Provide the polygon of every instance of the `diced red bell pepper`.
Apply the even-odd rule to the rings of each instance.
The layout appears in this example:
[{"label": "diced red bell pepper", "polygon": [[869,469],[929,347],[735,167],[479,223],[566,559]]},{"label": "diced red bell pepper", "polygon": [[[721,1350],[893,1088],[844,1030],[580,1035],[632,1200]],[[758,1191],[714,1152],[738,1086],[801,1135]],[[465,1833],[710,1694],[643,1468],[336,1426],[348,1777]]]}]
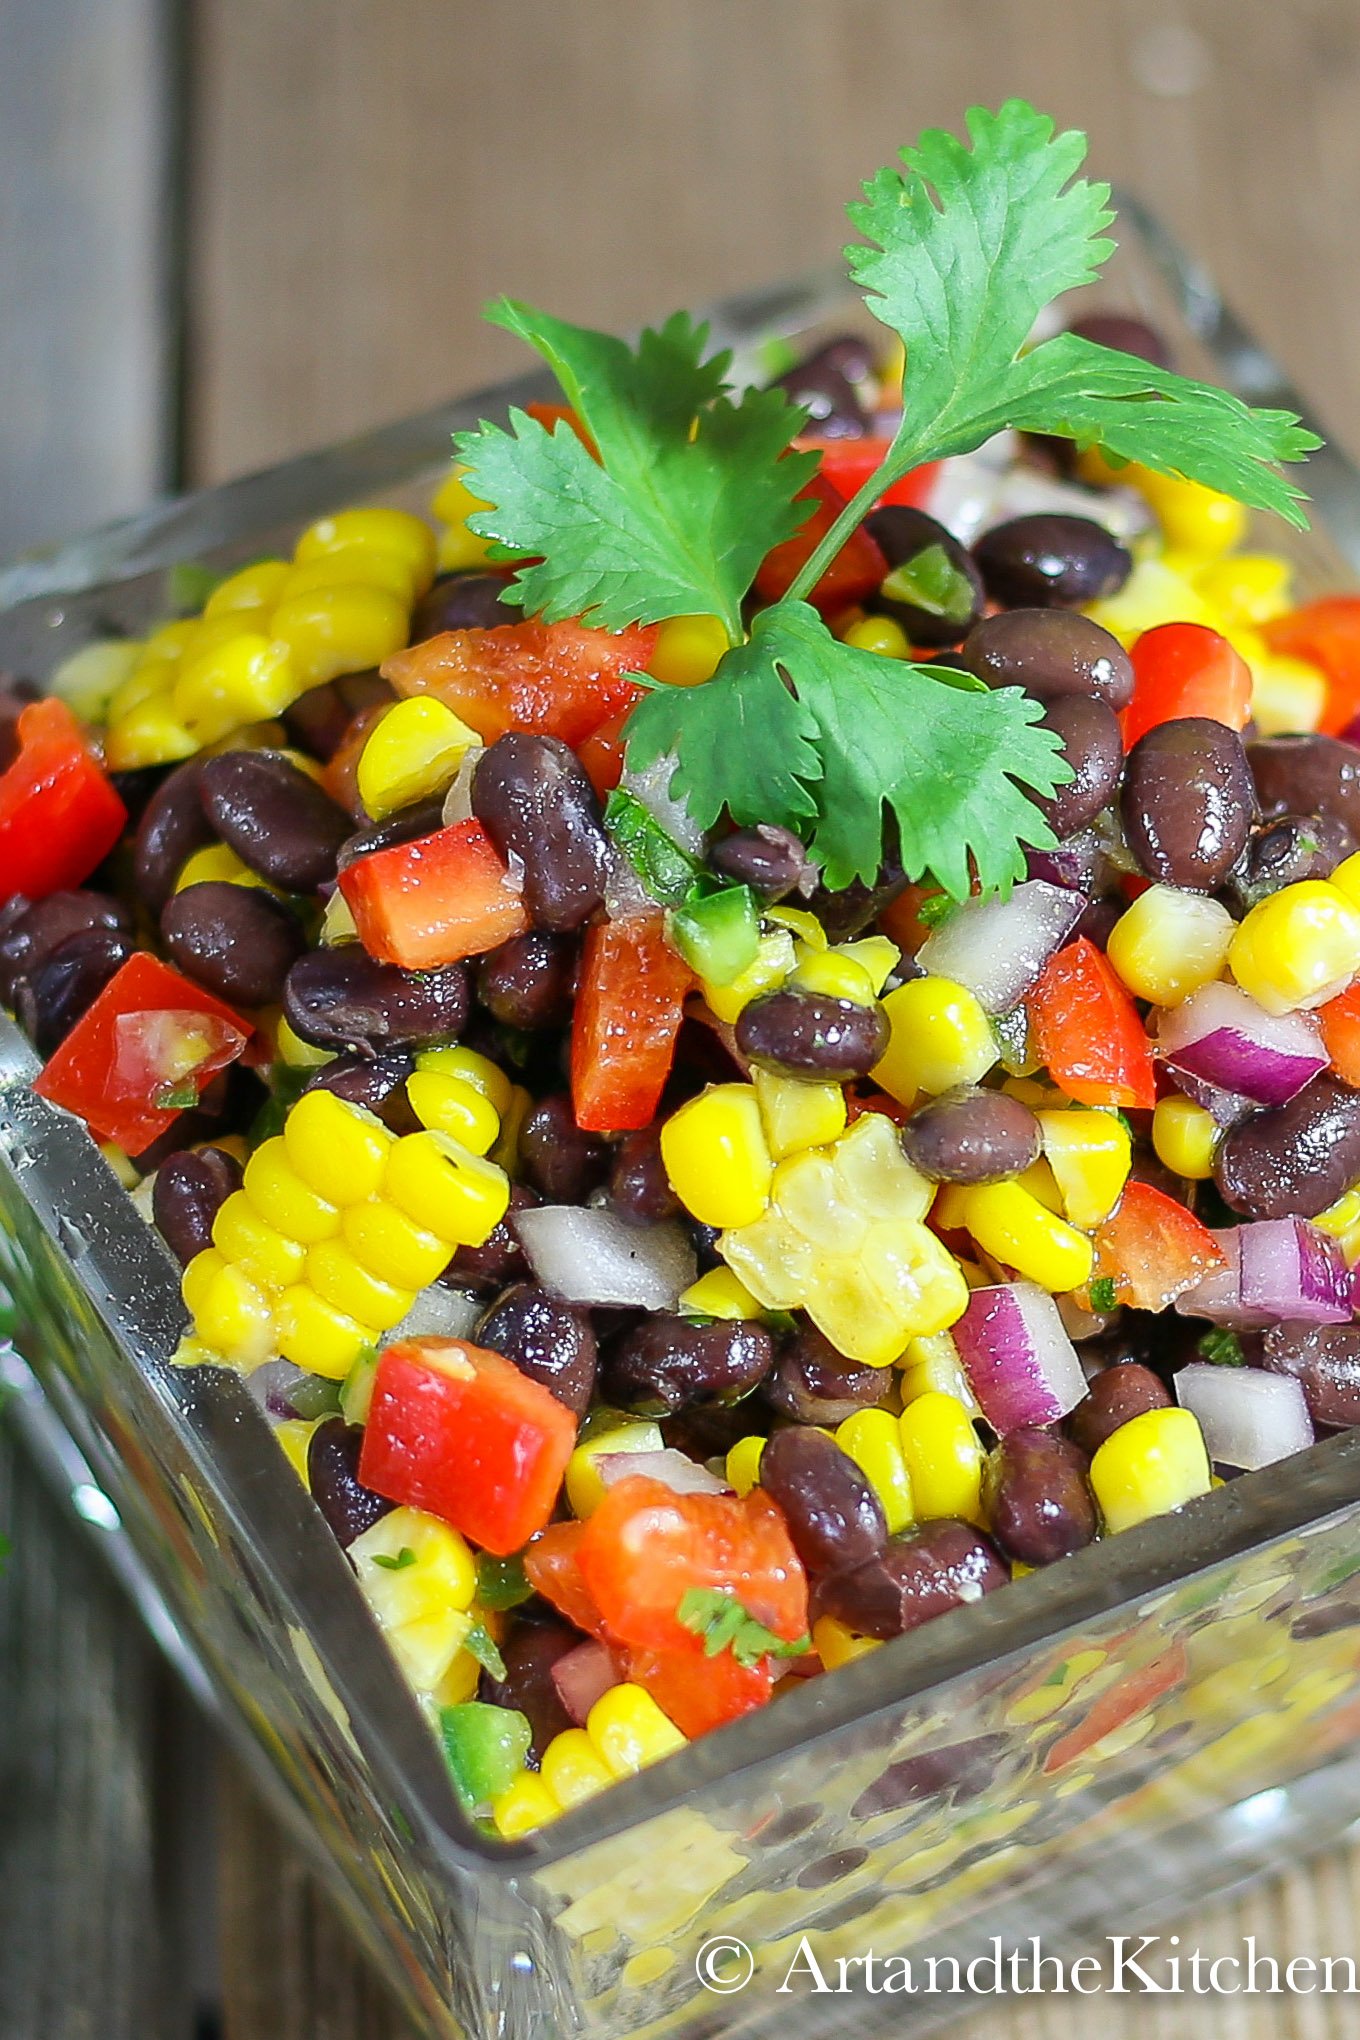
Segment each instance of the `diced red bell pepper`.
[{"label": "diced red bell pepper", "polygon": [[1095,1276],[1113,1281],[1117,1302],[1147,1311],[1160,1311],[1205,1276],[1226,1265],[1226,1254],[1203,1224],[1179,1201],[1146,1183],[1129,1182],[1114,1214],[1101,1225],[1095,1236]]},{"label": "diced red bell pepper", "polygon": [[627,676],[646,670],[656,644],[656,626],[633,626],[615,634],[570,620],[550,624],[534,617],[519,623],[450,631],[396,654],[383,665],[382,674],[403,696],[428,693],[442,700],[489,743],[513,728],[556,736],[575,748],[603,723],[641,698],[644,690]]},{"label": "diced red bell pepper", "polygon": [[1262,634],[1272,651],[1308,662],[1323,671],[1328,683],[1326,706],[1319,728],[1326,734],[1339,734],[1360,711],[1360,597],[1340,595],[1323,598],[1262,625]]},{"label": "diced red bell pepper", "polygon": [[1360,981],[1318,1009],[1315,1016],[1320,1024],[1324,1045],[1336,1074],[1348,1085],[1360,1090]]},{"label": "diced red bell pepper", "polygon": [[79,887],[117,842],[128,820],[125,805],[87,743],[78,722],[66,704],[53,697],[25,706],[17,720],[18,755],[0,777],[0,900],[20,893],[36,900],[57,890]]},{"label": "diced red bell pepper", "polygon": [[1132,1000],[1103,953],[1084,937],[1060,950],[1050,961],[1026,1001],[1038,1056],[1061,1089],[1077,1101],[1091,1105],[1149,1109],[1155,1104],[1155,1072],[1151,1045]]},{"label": "diced red bell pepper", "polygon": [[577,1551],[582,1581],[613,1639],[641,1650],[690,1652],[695,1634],[680,1621],[679,1604],[692,1589],[722,1590],[733,1594],[750,1616],[783,1640],[793,1642],[808,1633],[808,1582],[778,1507],[757,1488],[743,1498],[712,1494],[681,1494],[644,1475],[634,1475],[612,1487],[587,1523]]},{"label": "diced red bell pepper", "polygon": [[[820,473],[845,501],[849,502],[881,467],[892,442],[879,435],[826,439],[808,433],[795,440],[796,450],[818,451],[821,459]],[[940,464],[933,461],[910,471],[887,488],[874,505],[903,505],[923,507],[928,503]]]},{"label": "diced red bell pepper", "polygon": [[356,858],[340,875],[339,888],[352,913],[361,943],[373,958],[411,970],[430,970],[485,952],[528,930],[530,923],[520,889],[481,823],[473,818],[422,837]]},{"label": "diced red bell pepper", "polygon": [[578,756],[597,795],[602,801],[620,783],[625,761],[625,732],[630,710],[626,709],[603,724],[578,746]]},{"label": "diced red bell pepper", "polygon": [[542,1384],[527,1377],[500,1354],[460,1341],[424,1338],[388,1346],[378,1363],[360,1457],[359,1478],[364,1485],[399,1505],[416,1507],[443,1519],[477,1545],[497,1556],[509,1556],[545,1527],[553,1511],[576,1436],[576,1418]]},{"label": "diced red bell pepper", "polygon": [[193,1105],[213,1076],[241,1055],[253,1033],[252,1023],[160,960],[139,951],[125,963],[52,1055],[34,1085],[38,1094],[80,1116],[97,1138],[115,1143],[133,1156],[141,1153],[172,1125],[179,1113]]},{"label": "diced red bell pepper", "polygon": [[322,771],[322,784],[333,799],[359,822],[370,820],[358,791],[358,766],[369,737],[376,725],[393,705],[389,699],[372,703],[357,712]]},{"label": "diced red bell pepper", "polygon": [[1133,696],[1120,717],[1125,750],[1129,750],[1148,730],[1166,721],[1196,717],[1214,720],[1240,731],[1249,719],[1253,681],[1249,667],[1225,637],[1201,624],[1176,622],[1160,625],[1141,634],[1131,650],[1135,681]]},{"label": "diced red bell pepper", "polygon": [[[819,472],[802,488],[796,501],[811,501],[816,508],[797,532],[768,553],[755,575],[755,591],[762,601],[770,604],[782,598],[846,506],[847,499]],[[853,531],[806,598],[819,610],[834,613],[861,601],[880,587],[889,570],[885,555],[862,525]]]},{"label": "diced red bell pepper", "polygon": [[1098,1696],[1082,1720],[1055,1741],[1044,1759],[1043,1772],[1049,1776],[1086,1754],[1099,1741],[1131,1721],[1182,1685],[1189,1673],[1189,1662],[1184,1645],[1179,1642],[1148,1664],[1122,1677]]},{"label": "diced red bell pepper", "polygon": [[772,1661],[767,1657],[748,1667],[738,1662],[729,1649],[707,1656],[701,1639],[695,1635],[686,1646],[659,1652],[635,1650],[627,1655],[627,1677],[647,1690],[670,1720],[691,1740],[769,1702],[774,1682]]},{"label": "diced red bell pepper", "polygon": [[598,449],[594,440],[573,408],[569,405],[535,401],[524,405],[525,412],[551,433],[561,424],[566,424],[594,459],[599,460]]},{"label": "diced red bell pepper", "polygon": [[686,996],[694,981],[690,970],[665,940],[663,916],[656,914],[597,924],[586,932],[571,1038],[571,1085],[576,1121],[583,1130],[620,1132],[646,1127],[654,1116],[672,1064]]},{"label": "diced red bell pepper", "polygon": [[523,1554],[524,1571],[534,1590],[569,1621],[589,1635],[604,1641],[606,1632],[602,1617],[586,1588],[579,1566],[579,1547],[587,1525],[582,1521],[551,1523]]}]

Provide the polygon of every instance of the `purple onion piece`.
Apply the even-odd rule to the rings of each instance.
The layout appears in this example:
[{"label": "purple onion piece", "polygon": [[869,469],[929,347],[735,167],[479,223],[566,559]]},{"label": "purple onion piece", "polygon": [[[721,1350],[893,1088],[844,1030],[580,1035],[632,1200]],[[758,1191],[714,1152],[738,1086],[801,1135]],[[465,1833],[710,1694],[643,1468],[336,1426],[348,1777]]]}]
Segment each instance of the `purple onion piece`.
[{"label": "purple onion piece", "polygon": [[1163,1014],[1157,1037],[1157,1052],[1178,1078],[1187,1077],[1263,1107],[1286,1103],[1326,1066],[1329,1060],[1316,1022],[1305,1012],[1270,1015],[1237,986],[1217,982],[1202,987],[1179,1006]]},{"label": "purple onion piece", "polygon": [[967,1310],[951,1331],[970,1384],[986,1421],[1001,1435],[1021,1425],[1046,1425],[1057,1421],[1086,1396],[1087,1382],[1077,1351],[1064,1329],[1054,1298],[1030,1282],[976,1288],[971,1294]]}]

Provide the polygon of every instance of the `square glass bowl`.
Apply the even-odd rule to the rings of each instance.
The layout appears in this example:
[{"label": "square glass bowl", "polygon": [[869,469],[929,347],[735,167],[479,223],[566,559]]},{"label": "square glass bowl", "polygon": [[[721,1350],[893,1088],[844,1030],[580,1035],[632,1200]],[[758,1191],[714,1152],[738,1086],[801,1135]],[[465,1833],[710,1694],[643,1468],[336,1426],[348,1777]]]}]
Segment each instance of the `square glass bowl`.
[{"label": "square glass bowl", "polygon": [[[4,1357],[18,1422],[101,1538],[165,1646],[246,1753],[277,1809],[305,1842],[421,2035],[506,2040],[857,2031],[951,2016],[958,2000],[777,1992],[804,1933],[823,1968],[856,1953],[970,1956],[1039,1933],[1048,1952],[1078,1952],[1115,1928],[1128,1933],[1339,1833],[1360,1813],[1360,1432],[1346,1433],[944,1617],[711,1736],[515,1846],[482,1837],[457,1809],[435,1744],[368,1615],[349,1567],[234,1373],[168,1365],[184,1321],[175,1268],[77,1122],[32,1096],[33,1052],[0,1015],[0,1275],[15,1300],[15,1349]],[[545,392],[530,377],[0,568],[0,665],[42,680],[73,649],[113,630],[143,630],[170,608],[168,572],[185,559],[225,569],[287,542],[315,515],[366,499],[422,508],[446,465],[450,431]],[[1298,405],[1272,365],[1155,224],[1124,202],[1120,253],[1093,304],[1145,312],[1168,334],[1180,365],[1261,403]],[[766,345],[864,320],[839,275],[731,299],[712,313],[714,334],[755,377]],[[1261,542],[1292,551],[1306,592],[1344,584],[1360,554],[1360,475],[1330,450],[1309,464],[1319,529],[1299,539],[1273,523]],[[723,1992],[742,1967],[732,1937],[751,1951],[750,1985]]]}]

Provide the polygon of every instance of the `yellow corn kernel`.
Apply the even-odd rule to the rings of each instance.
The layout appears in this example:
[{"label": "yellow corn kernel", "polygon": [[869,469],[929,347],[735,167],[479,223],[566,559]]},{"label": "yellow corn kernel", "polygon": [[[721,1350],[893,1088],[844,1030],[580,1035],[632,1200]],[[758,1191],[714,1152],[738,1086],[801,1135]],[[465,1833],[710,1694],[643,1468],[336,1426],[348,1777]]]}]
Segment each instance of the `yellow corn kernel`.
[{"label": "yellow corn kernel", "polygon": [[1158,1159],[1174,1174],[1190,1180],[1207,1180],[1212,1176],[1214,1153],[1221,1130],[1208,1111],[1185,1096],[1171,1094],[1156,1102],[1152,1121],[1152,1144]]},{"label": "yellow corn kernel", "polygon": [[168,708],[169,693],[173,668],[163,660],[143,660],[135,663],[117,682],[109,696],[105,708],[106,719],[111,723],[120,722],[145,703],[156,700]]},{"label": "yellow corn kernel", "polygon": [[171,704],[175,716],[203,743],[212,742],[243,724],[278,715],[301,692],[301,683],[284,642],[245,628],[226,641],[187,656],[172,691]]},{"label": "yellow corn kernel", "polygon": [[1109,935],[1106,956],[1125,985],[1136,996],[1162,1007],[1177,1005],[1192,993],[1221,976],[1236,926],[1226,907],[1214,899],[1155,884],[1143,892],[1122,914]]},{"label": "yellow corn kernel", "polygon": [[919,1221],[927,1217],[938,1187],[919,1173],[906,1158],[895,1123],[881,1112],[864,1112],[832,1145],[829,1152],[833,1164],[836,1195],[870,1219]]},{"label": "yellow corn kernel", "polygon": [[[1360,913],[1343,886],[1320,880],[1305,880],[1282,888],[1253,907],[1235,931],[1229,950],[1229,965],[1236,982],[1272,1015],[1320,1005],[1345,989],[1360,968]],[[1341,871],[1356,860],[1346,859]]]},{"label": "yellow corn kernel", "polygon": [[632,1683],[622,1683],[606,1691],[589,1711],[585,1726],[590,1741],[614,1778],[626,1777],[685,1746],[687,1740],[644,1689]]},{"label": "yellow corn kernel", "polygon": [[485,1094],[465,1078],[432,1070],[417,1070],[407,1079],[406,1092],[412,1109],[424,1128],[447,1134],[475,1154],[484,1155],[493,1147],[500,1132],[501,1118]]},{"label": "yellow corn kernel", "polygon": [[374,547],[354,545],[337,552],[291,566],[277,592],[276,603],[323,589],[345,586],[373,587],[388,593],[409,609],[415,598],[415,579],[409,562],[394,553],[381,551]]},{"label": "yellow corn kernel", "polygon": [[420,1291],[435,1281],[448,1264],[451,1255],[446,1241],[418,1226],[386,1199],[376,1198],[347,1208],[342,1215],[341,1237],[365,1270],[401,1290]]},{"label": "yellow corn kernel", "polygon": [[907,635],[895,618],[876,615],[862,617],[851,623],[840,635],[844,643],[857,649],[896,659],[906,659],[910,654],[910,645]]},{"label": "yellow corn kernel", "polygon": [[373,1330],[321,1298],[311,1286],[301,1282],[286,1289],[277,1301],[274,1316],[275,1335],[280,1356],[307,1370],[338,1382],[346,1377],[362,1354],[373,1345]]},{"label": "yellow corn kernel", "polygon": [[1040,1202],[1047,1210],[1060,1216],[1065,1216],[1063,1197],[1052,1168],[1044,1158],[1040,1158],[1013,1179],[1017,1184]]},{"label": "yellow corn kernel", "polygon": [[1037,1113],[1046,1160],[1061,1194],[1063,1212],[1070,1224],[1084,1230],[1093,1229],[1111,1215],[1122,1193],[1131,1168],[1131,1139],[1127,1128],[1117,1114],[1086,1107],[1042,1109]]},{"label": "yellow corn kernel", "polygon": [[997,1043],[985,1013],[971,991],[945,978],[928,976],[905,983],[887,995],[882,1004],[891,1028],[888,1050],[872,1073],[874,1080],[900,1103],[910,1105],[921,1090],[935,1095],[961,1084],[978,1082],[998,1059]]},{"label": "yellow corn kernel", "polygon": [[304,1487],[310,1487],[308,1468],[308,1452],[311,1438],[322,1418],[306,1420],[294,1418],[280,1421],[272,1426],[273,1436]]},{"label": "yellow corn kernel", "polygon": [[307,1251],[300,1243],[283,1235],[260,1216],[242,1189],[231,1194],[217,1212],[212,1229],[213,1243],[227,1260],[240,1266],[253,1282],[266,1289],[279,1290],[300,1279]]},{"label": "yellow corn kernel", "polygon": [[733,1272],[725,1266],[709,1270],[686,1289],[678,1299],[676,1307],[679,1312],[733,1321],[751,1320],[762,1316],[762,1306]]},{"label": "yellow corn kernel", "polygon": [[110,770],[132,770],[179,761],[192,755],[199,747],[198,740],[173,713],[168,693],[158,693],[111,721],[104,740],[104,761]]},{"label": "yellow corn kernel", "polygon": [[794,967],[796,959],[793,938],[787,929],[779,928],[759,938],[756,959],[731,982],[721,986],[702,980],[705,1001],[718,1019],[728,1024],[734,1024],[747,1004],[762,993],[776,989],[783,983]]},{"label": "yellow corn kernel", "polygon": [[498,1136],[490,1152],[490,1159],[512,1177],[518,1174],[520,1163],[520,1147],[523,1128],[534,1104],[532,1094],[523,1086],[516,1085],[511,1088],[510,1101],[502,1116]]},{"label": "yellow corn kernel", "polygon": [[739,1496],[745,1497],[758,1483],[760,1465],[766,1441],[762,1436],[748,1435],[737,1440],[727,1453],[724,1470],[726,1480]]},{"label": "yellow corn kernel", "polygon": [[1146,630],[1171,621],[1195,622],[1219,630],[1223,619],[1186,576],[1176,572],[1162,560],[1152,557],[1139,558],[1123,587],[1114,594],[1088,605],[1085,612],[1127,646]]},{"label": "yellow corn kernel", "polygon": [[102,1157],[123,1188],[129,1191],[135,1191],[142,1180],[137,1169],[125,1151],[115,1143],[101,1141],[97,1143]]},{"label": "yellow corn kernel", "polygon": [[357,768],[357,787],[366,810],[375,820],[441,792],[449,785],[466,753],[482,741],[444,702],[430,695],[418,695],[395,703],[377,722],[364,746]]},{"label": "yellow corn kernel", "polygon": [[880,994],[888,978],[901,962],[902,952],[900,946],[885,936],[867,936],[854,941],[837,945],[837,953],[862,965],[869,973],[875,995]]},{"label": "yellow corn kernel", "polygon": [[868,1219],[859,1202],[848,1195],[837,1182],[833,1150],[825,1149],[799,1151],[778,1164],[770,1182],[770,1196],[773,1206],[794,1229],[824,1254],[843,1255],[860,1251],[868,1228]]},{"label": "yellow corn kernel", "polygon": [[512,1081],[500,1067],[475,1050],[457,1045],[417,1051],[415,1058],[418,1071],[435,1071],[446,1076],[456,1077],[469,1084],[486,1098],[500,1116],[504,1117],[510,1107],[515,1087]]},{"label": "yellow corn kernel", "polygon": [[1360,910],[1360,851],[1352,854],[1336,866],[1329,877],[1328,883],[1340,890],[1352,904]]},{"label": "yellow corn kernel", "polygon": [[481,1246],[505,1214],[509,1200],[509,1181],[503,1169],[442,1133],[427,1131],[397,1139],[390,1152],[385,1179],[385,1195],[419,1226],[454,1245]]},{"label": "yellow corn kernel", "polygon": [[542,1754],[539,1779],[561,1808],[565,1810],[585,1802],[614,1782],[614,1776],[584,1729],[572,1728],[561,1732],[551,1740]]},{"label": "yellow corn kernel", "polygon": [[812,950],[823,950],[829,946],[825,930],[816,916],[806,909],[794,907],[784,903],[767,909],[764,918],[767,922],[790,932],[801,944]]},{"label": "yellow corn kernel", "polygon": [[898,1421],[904,1460],[918,1519],[924,1522],[944,1517],[955,1517],[976,1523],[982,1520],[981,1490],[984,1455],[967,1409],[957,1396],[930,1390],[907,1403]]},{"label": "yellow corn kernel", "polygon": [[415,1292],[385,1282],[369,1272],[339,1239],[326,1240],[308,1250],[305,1279],[325,1303],[378,1333],[392,1329],[409,1312]]},{"label": "yellow corn kernel", "polygon": [[335,1051],[321,1048],[304,1040],[297,1035],[283,1014],[279,1013],[275,1027],[275,1045],[279,1060],[288,1068],[309,1070],[322,1067],[335,1059]]},{"label": "yellow corn kernel", "polygon": [[601,1425],[578,1443],[569,1460],[564,1480],[566,1496],[573,1515],[582,1520],[591,1515],[604,1499],[605,1489],[596,1464],[599,1458],[618,1453],[643,1453],[663,1450],[664,1442],[659,1426],[651,1420],[636,1419]]},{"label": "yellow corn kernel", "polygon": [[899,1363],[899,1392],[904,1406],[929,1392],[943,1392],[960,1401],[971,1417],[981,1415],[952,1337],[946,1332],[911,1339]]},{"label": "yellow corn kernel", "polygon": [[1218,608],[1228,622],[1257,627],[1287,612],[1291,605],[1292,568],[1287,560],[1277,555],[1237,553],[1203,568],[1197,582],[1204,597]]},{"label": "yellow corn kernel", "polygon": [[406,605],[384,590],[354,585],[316,590],[286,599],[274,610],[271,623],[275,644],[284,648],[294,680],[294,695],[348,673],[363,671],[380,664],[407,643],[408,613]]},{"label": "yellow corn kernel", "polygon": [[1136,486],[1156,515],[1167,544],[1201,559],[1217,559],[1240,544],[1247,529],[1247,511],[1239,501],[1192,480],[1157,473],[1133,462],[1125,472],[1125,480]]},{"label": "yellow corn kernel", "polygon": [[829,1616],[821,1616],[812,1628],[813,1646],[825,1670],[832,1671],[865,1655],[881,1646],[878,1639],[858,1635],[837,1619]]},{"label": "yellow corn kernel", "polygon": [[[492,541],[480,538],[467,529],[467,518],[489,508],[485,501],[473,495],[466,484],[466,469],[459,465],[454,465],[431,499],[431,512],[449,525],[450,531],[440,534],[438,545],[438,562],[441,572],[480,565],[488,556]],[[466,539],[466,548],[446,557],[445,541]]]},{"label": "yellow corn kernel", "polygon": [[664,1124],[661,1134],[661,1154],[669,1182],[685,1208],[701,1222],[723,1228],[748,1225],[762,1214],[769,1198],[774,1165],[765,1138],[756,1091],[750,1084],[713,1085],[685,1104]]},{"label": "yellow corn kernel", "polygon": [[845,1128],[848,1108],[841,1084],[808,1082],[784,1077],[758,1067],[752,1075],[770,1154],[777,1161],[807,1148],[821,1146],[835,1139]]},{"label": "yellow corn kernel", "polygon": [[541,1776],[525,1770],[492,1802],[491,1817],[499,1836],[508,1841],[518,1840],[542,1828],[561,1816],[563,1810]]},{"label": "yellow corn kernel", "polygon": [[175,891],[179,892],[200,883],[223,882],[267,889],[265,880],[250,869],[226,843],[214,843],[192,853],[183,866],[175,882]]},{"label": "yellow corn kernel", "polygon": [[181,1295],[191,1318],[197,1318],[200,1307],[205,1304],[215,1283],[227,1266],[225,1256],[213,1248],[200,1251],[185,1267],[181,1277]]},{"label": "yellow corn kernel", "polygon": [[213,620],[223,616],[271,609],[278,598],[279,591],[289,572],[288,562],[276,559],[266,559],[255,562],[227,577],[212,591],[204,605],[203,618]]},{"label": "yellow corn kernel", "polygon": [[710,679],[730,645],[727,629],[717,616],[698,614],[670,618],[659,624],[656,645],[647,669],[652,677],[668,685],[691,686]]},{"label": "yellow corn kernel", "polygon": [[87,722],[108,721],[111,701],[119,690],[126,685],[138,660],[141,647],[135,641],[120,639],[101,639],[83,646],[60,661],[48,678],[47,691],[65,701],[79,718]]},{"label": "yellow corn kernel", "polygon": [[1261,735],[1268,736],[1316,731],[1327,707],[1328,685],[1325,675],[1305,660],[1273,653],[1262,659],[1250,661],[1253,673],[1252,720]]},{"label": "yellow corn kernel", "polygon": [[273,1346],[273,1325],[269,1301],[259,1288],[238,1268],[224,1261],[210,1276],[196,1265],[207,1258],[201,1253],[194,1262],[195,1328],[200,1340],[233,1366],[248,1372],[270,1356]]},{"label": "yellow corn kernel", "polygon": [[310,1189],[289,1161],[282,1135],[264,1142],[251,1156],[244,1171],[244,1191],[259,1214],[285,1236],[312,1245],[338,1233],[340,1218],[337,1206]]},{"label": "yellow corn kernel", "polygon": [[894,1536],[915,1520],[912,1490],[902,1445],[898,1419],[887,1410],[874,1408],[855,1412],[835,1429],[835,1441],[862,1471],[882,1507],[889,1533]]},{"label": "yellow corn kernel", "polygon": [[416,1508],[402,1507],[391,1512],[353,1541],[349,1549],[362,1591],[406,1677],[418,1694],[431,1695],[439,1686],[463,1646],[472,1623],[476,1581],[475,1561],[465,1540],[445,1522]]},{"label": "yellow corn kernel", "polygon": [[970,1189],[965,1203],[967,1229],[983,1251],[1054,1294],[1076,1288],[1088,1279],[1095,1259],[1091,1241],[1063,1219],[1046,1210],[1040,1202],[1015,1182],[1003,1182]]},{"label": "yellow corn kernel", "polygon": [[1108,1532],[1115,1533],[1172,1510],[1211,1489],[1211,1468],[1199,1423],[1190,1411],[1180,1408],[1164,1408],[1144,1412],[1119,1427],[1096,1450],[1089,1469],[1090,1483]]},{"label": "yellow corn kernel", "polygon": [[875,1003],[876,991],[872,975],[861,962],[834,948],[818,951],[807,951],[801,955],[789,981],[806,992],[866,1005]]},{"label": "yellow corn kernel", "polygon": [[1313,1220],[1314,1224],[1336,1237],[1341,1245],[1348,1265],[1354,1265],[1360,1258],[1360,1186],[1356,1186],[1346,1192]]},{"label": "yellow corn kernel", "polygon": [[383,1181],[394,1137],[374,1114],[343,1099],[326,1088],[304,1092],[288,1114],[282,1134],[288,1159],[305,1184],[319,1195],[344,1205],[357,1203],[377,1195]]},{"label": "yellow corn kernel", "polygon": [[314,522],[298,538],[294,557],[301,563],[356,547],[399,556],[408,563],[417,593],[424,593],[434,579],[436,550],[434,534],[425,520],[407,512],[383,506],[348,509]]}]

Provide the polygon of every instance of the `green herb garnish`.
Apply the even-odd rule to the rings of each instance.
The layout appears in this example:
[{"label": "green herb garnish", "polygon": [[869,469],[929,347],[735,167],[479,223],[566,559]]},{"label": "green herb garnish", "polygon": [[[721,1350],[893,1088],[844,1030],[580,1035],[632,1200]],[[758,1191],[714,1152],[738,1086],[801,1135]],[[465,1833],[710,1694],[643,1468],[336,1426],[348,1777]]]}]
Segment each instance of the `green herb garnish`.
[{"label": "green herb garnish", "polygon": [[928,895],[919,901],[916,908],[916,917],[921,925],[933,931],[947,922],[957,910],[960,903],[945,892]]},{"label": "green herb garnish", "polygon": [[649,895],[663,905],[680,905],[688,898],[701,869],[699,863],[671,837],[643,803],[621,787],[609,793],[604,812],[605,826],[616,846],[626,856]]},{"label": "green herb garnish", "polygon": [[811,1639],[806,1635],[791,1641],[779,1637],[753,1617],[736,1596],[720,1588],[692,1588],[682,1597],[677,1611],[680,1622],[703,1640],[705,1656],[715,1657],[726,1647],[740,1666],[749,1670],[766,1656],[788,1658],[806,1654],[811,1648]]},{"label": "green herb garnish", "polygon": [[1239,1337],[1227,1328],[1215,1327],[1203,1335],[1197,1344],[1197,1351],[1205,1361],[1224,1366],[1239,1367],[1246,1365],[1246,1358]]},{"label": "green herb garnish", "polygon": [[1090,1282],[1088,1289],[1090,1310],[1095,1314],[1103,1314],[1111,1312],[1118,1307],[1118,1287],[1113,1277],[1098,1277]]},{"label": "green herb garnish", "polygon": [[198,1104],[199,1089],[191,1079],[163,1085],[155,1092],[153,1102],[158,1110],[176,1112],[192,1109]]},{"label": "green herb garnish", "polygon": [[530,1599],[534,1591],[526,1575],[521,1558],[517,1554],[501,1559],[482,1552],[477,1559],[477,1582],[476,1599],[481,1606],[498,1611],[512,1608]]},{"label": "green herb garnish", "polygon": [[475,1619],[463,1641],[463,1647],[492,1678],[500,1683],[507,1677],[505,1662],[494,1638],[484,1622]]},{"label": "green herb garnish", "polygon": [[385,1570],[399,1571],[415,1565],[417,1561],[416,1553],[411,1547],[402,1546],[396,1556],[378,1553],[372,1554],[372,1562]]}]

